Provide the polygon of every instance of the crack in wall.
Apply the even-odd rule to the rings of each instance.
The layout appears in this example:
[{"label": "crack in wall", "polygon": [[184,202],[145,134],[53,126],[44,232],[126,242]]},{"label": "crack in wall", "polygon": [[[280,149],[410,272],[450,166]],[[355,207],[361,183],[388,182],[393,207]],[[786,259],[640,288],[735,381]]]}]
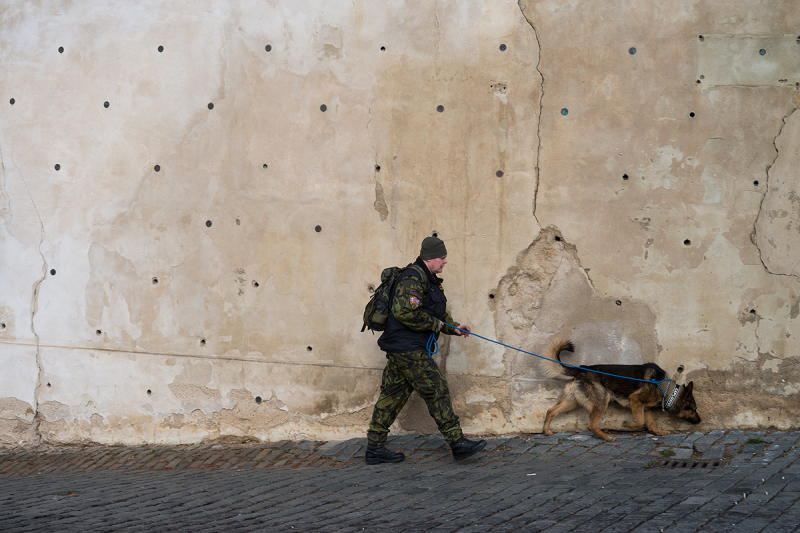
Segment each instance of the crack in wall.
[{"label": "crack in wall", "polygon": [[31,200],[31,204],[36,212],[40,225],[40,240],[38,244],[38,250],[42,260],[42,276],[34,283],[31,301],[31,331],[36,341],[36,352],[37,378],[34,393],[34,432],[36,436],[36,446],[40,446],[42,439],[40,427],[41,425],[41,413],[39,409],[39,397],[43,383],[43,368],[41,360],[41,349],[39,336],[35,329],[35,316],[38,310],[38,298],[40,286],[46,277],[47,273],[47,262],[42,251],[41,246],[45,239],[45,231],[41,215],[35,204],[33,196],[21,170],[16,164],[13,157],[13,150],[12,148],[11,160],[18,172]]},{"label": "crack in wall", "polygon": [[537,123],[537,145],[535,171],[536,180],[534,194],[532,209],[532,214],[538,225],[541,226],[536,215],[536,211],[538,196],[538,191],[540,180],[540,160],[542,144],[541,129],[543,106],[543,100],[545,92],[545,77],[540,68],[542,58],[541,49],[541,43],[538,32],[532,20],[526,15],[527,6],[524,0],[518,0],[518,5],[523,16],[532,29],[537,42],[537,51],[538,57],[536,69],[541,78],[541,89],[539,103],[539,113]]},{"label": "crack in wall", "polygon": [[763,258],[762,251],[758,243],[757,224],[762,212],[763,206],[770,189],[770,170],[776,163],[780,156],[780,152],[777,146],[777,140],[781,135],[786,124],[787,119],[794,114],[797,108],[794,108],[782,118],[782,122],[778,132],[773,139],[772,143],[775,150],[776,154],[771,163],[767,165],[765,170],[766,178],[766,191],[761,200],[758,211],[754,220],[753,227],[751,234],[751,241],[758,251],[759,259],[766,272],[772,275],[788,277],[793,277],[800,281],[800,276],[793,274],[784,274],[777,272],[772,272],[766,264]]}]

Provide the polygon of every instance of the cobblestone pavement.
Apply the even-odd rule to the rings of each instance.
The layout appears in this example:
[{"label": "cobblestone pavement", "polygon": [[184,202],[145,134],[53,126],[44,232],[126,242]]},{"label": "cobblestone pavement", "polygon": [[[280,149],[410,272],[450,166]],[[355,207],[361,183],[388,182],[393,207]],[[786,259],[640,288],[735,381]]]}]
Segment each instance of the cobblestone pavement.
[{"label": "cobblestone pavement", "polygon": [[800,531],[800,432],[715,432],[658,436],[618,433],[616,442],[606,443],[586,433],[491,439],[485,451],[462,463],[454,463],[441,436],[406,435],[390,438],[389,448],[404,451],[409,458],[399,464],[368,466],[364,463],[364,439],[341,442],[282,442],[266,444],[209,444],[186,446],[99,447],[41,450],[0,450],[0,532],[46,531],[180,531],[463,532],[587,532]]}]

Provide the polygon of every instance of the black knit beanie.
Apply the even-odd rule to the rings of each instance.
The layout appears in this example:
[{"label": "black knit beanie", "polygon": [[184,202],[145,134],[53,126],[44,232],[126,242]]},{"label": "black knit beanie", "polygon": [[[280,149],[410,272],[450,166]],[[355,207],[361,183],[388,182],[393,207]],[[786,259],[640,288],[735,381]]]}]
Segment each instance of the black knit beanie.
[{"label": "black knit beanie", "polygon": [[422,241],[421,250],[419,256],[422,260],[429,260],[443,257],[447,255],[446,247],[442,240],[435,237],[427,237]]}]

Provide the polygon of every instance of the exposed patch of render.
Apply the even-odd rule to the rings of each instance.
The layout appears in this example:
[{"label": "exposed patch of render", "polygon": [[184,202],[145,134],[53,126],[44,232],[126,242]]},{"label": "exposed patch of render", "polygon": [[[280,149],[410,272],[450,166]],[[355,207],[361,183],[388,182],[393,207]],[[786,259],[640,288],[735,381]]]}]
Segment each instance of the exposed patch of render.
[{"label": "exposed patch of render", "polygon": [[[510,268],[493,292],[490,307],[493,311],[499,340],[505,344],[542,356],[552,338],[563,337],[572,339],[577,347],[576,353],[569,355],[569,364],[638,364],[657,361],[659,351],[656,328],[656,314],[644,303],[626,298],[598,295],[580,262],[576,247],[565,240],[558,228],[550,226],[542,230],[532,244],[518,255],[516,264]],[[551,406],[561,385],[543,375],[539,357],[510,349],[505,349],[506,381],[510,384],[509,408],[502,411],[507,418],[507,425],[523,431],[539,431],[544,411]],[[573,420],[574,427],[578,427],[575,417],[582,417],[579,412],[565,418]],[[667,373],[674,374],[677,369],[669,369]]]}]

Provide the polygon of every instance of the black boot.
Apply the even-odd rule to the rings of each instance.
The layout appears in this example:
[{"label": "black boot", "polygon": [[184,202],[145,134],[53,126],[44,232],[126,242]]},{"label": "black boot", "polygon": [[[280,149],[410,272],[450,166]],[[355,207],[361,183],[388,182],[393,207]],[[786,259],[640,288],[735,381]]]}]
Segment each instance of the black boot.
[{"label": "black boot", "polygon": [[456,461],[470,457],[485,447],[487,443],[485,440],[472,441],[463,437],[451,445],[453,455]]},{"label": "black boot", "polygon": [[384,446],[368,445],[366,451],[366,464],[371,465],[385,463],[395,463],[403,461],[405,457],[403,453],[393,453]]}]

